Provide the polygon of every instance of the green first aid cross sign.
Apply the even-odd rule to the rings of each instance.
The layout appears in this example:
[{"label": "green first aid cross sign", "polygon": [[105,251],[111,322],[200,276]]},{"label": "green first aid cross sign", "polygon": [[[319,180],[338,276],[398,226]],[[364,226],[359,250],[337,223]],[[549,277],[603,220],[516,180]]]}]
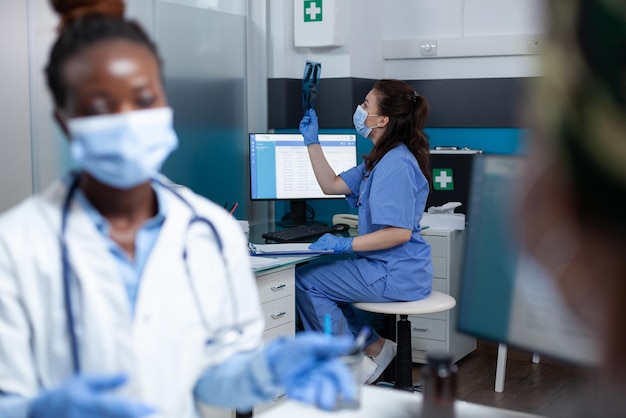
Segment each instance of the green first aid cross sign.
[{"label": "green first aid cross sign", "polygon": [[323,0],[304,0],[304,22],[320,22],[323,20],[322,16],[322,6]]},{"label": "green first aid cross sign", "polygon": [[447,191],[454,190],[454,185],[453,170],[450,168],[440,169],[442,168],[433,169],[433,186],[435,190],[442,190]]}]

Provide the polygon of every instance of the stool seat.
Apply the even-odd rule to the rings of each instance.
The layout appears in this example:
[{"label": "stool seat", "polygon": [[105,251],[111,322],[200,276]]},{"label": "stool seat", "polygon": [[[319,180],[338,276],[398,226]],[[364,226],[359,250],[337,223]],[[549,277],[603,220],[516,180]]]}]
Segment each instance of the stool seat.
[{"label": "stool seat", "polygon": [[451,296],[442,292],[432,291],[430,295],[424,299],[415,301],[397,302],[383,302],[379,303],[371,302],[355,302],[352,306],[365,311],[387,314],[406,315],[416,315],[443,312],[454,308],[456,304],[456,300]]},{"label": "stool seat", "polygon": [[424,299],[415,301],[397,302],[383,302],[379,303],[371,302],[354,302],[353,306],[358,309],[366,311],[385,314],[385,318],[393,318],[394,322],[398,315],[400,318],[396,324],[395,330],[397,346],[396,363],[396,380],[394,387],[399,389],[413,391],[413,384],[411,380],[412,374],[412,351],[410,322],[407,316],[414,315],[428,314],[448,311],[456,306],[456,302],[455,298],[442,292],[432,291],[430,295]]}]

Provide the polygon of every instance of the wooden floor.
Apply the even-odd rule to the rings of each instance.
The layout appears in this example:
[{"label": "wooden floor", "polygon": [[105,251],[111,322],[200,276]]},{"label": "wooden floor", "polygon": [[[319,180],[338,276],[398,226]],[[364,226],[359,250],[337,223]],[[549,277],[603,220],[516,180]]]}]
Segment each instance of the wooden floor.
[{"label": "wooden floor", "polygon": [[[470,402],[545,416],[553,416],[564,404],[581,395],[589,382],[585,370],[542,357],[538,364],[531,363],[532,354],[508,349],[504,390],[501,394],[494,391],[497,353],[497,344],[479,341],[477,350],[459,361],[457,364],[459,368],[457,398]],[[414,364],[413,377],[415,382],[420,380],[421,367]]]}]

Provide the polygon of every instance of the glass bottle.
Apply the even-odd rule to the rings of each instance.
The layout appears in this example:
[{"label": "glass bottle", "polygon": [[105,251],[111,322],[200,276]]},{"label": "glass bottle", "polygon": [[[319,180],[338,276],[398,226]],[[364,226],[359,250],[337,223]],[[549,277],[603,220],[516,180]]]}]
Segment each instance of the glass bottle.
[{"label": "glass bottle", "polygon": [[457,378],[458,368],[452,361],[452,357],[447,353],[429,353],[427,357],[427,364],[424,370],[424,392],[421,418],[455,418],[455,401],[457,386]]}]

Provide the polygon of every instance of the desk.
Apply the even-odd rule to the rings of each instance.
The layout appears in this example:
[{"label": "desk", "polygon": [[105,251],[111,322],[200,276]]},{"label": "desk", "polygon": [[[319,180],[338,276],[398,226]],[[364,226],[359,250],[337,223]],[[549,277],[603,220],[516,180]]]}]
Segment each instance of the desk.
[{"label": "desk", "polygon": [[[282,335],[294,335],[296,330],[295,281],[295,265],[320,257],[316,254],[308,255],[271,257],[278,260],[277,264],[270,267],[255,270],[256,281],[261,305],[264,317],[265,325],[263,336],[264,341],[268,341]],[[255,415],[275,405],[276,401],[255,407],[254,411]]]},{"label": "desk", "polygon": [[[327,412],[293,401],[286,401],[258,415],[259,418],[291,418],[295,417],[318,418],[378,418],[382,417],[389,418],[421,418],[422,394],[408,392],[376,386],[363,386],[361,396],[361,409],[352,411],[348,410],[333,412]],[[458,418],[539,418],[539,416],[474,404],[462,401],[456,401],[456,413]]]},{"label": "desk", "polygon": [[269,340],[281,335],[295,335],[295,323],[296,312],[295,301],[295,268],[297,264],[308,261],[317,257],[317,255],[306,255],[304,256],[291,256],[271,257],[278,260],[277,264],[269,267],[256,270],[255,273],[260,301],[264,315],[265,325],[263,337],[265,341]]},{"label": "desk", "polygon": [[[296,315],[295,296],[295,265],[320,257],[316,254],[311,255],[271,257],[278,259],[278,263],[266,268],[259,269],[254,272],[255,276],[261,305],[264,316],[265,326],[263,336],[263,341],[268,341],[282,335],[294,335],[296,330],[295,319]],[[223,408],[217,408],[199,404],[202,416],[214,418],[233,418],[237,416],[234,410]],[[273,407],[283,401],[283,398],[254,407],[255,416],[261,412]]]}]

